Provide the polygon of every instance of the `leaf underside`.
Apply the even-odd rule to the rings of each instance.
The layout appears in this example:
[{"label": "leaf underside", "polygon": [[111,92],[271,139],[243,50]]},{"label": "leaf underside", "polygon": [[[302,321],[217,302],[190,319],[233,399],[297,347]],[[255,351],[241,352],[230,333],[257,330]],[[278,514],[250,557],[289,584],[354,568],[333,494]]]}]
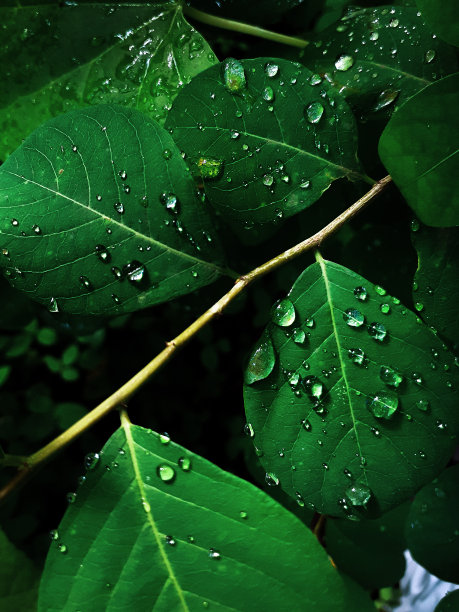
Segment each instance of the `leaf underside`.
[{"label": "leaf underside", "polygon": [[[254,431],[254,443],[266,472],[275,476],[284,490],[293,497],[299,496],[319,512],[337,516],[357,514],[378,515],[401,503],[438,473],[448,460],[454,447],[458,423],[457,403],[458,375],[452,356],[431,330],[401,304],[350,270],[321,258],[298,278],[288,296],[295,315],[285,320],[288,325],[283,327],[271,322],[265,331],[265,341],[274,356],[269,367],[264,368],[262,349],[249,361],[244,392],[246,416]],[[386,418],[376,417],[370,400],[388,392],[397,409]],[[367,505],[350,503],[350,487],[363,487],[372,494]],[[347,309],[357,310],[364,319],[359,327],[350,327],[343,318]],[[389,386],[381,377],[382,366],[402,378],[397,387]],[[320,384],[316,389],[319,402],[304,385],[309,376],[315,376]],[[373,323],[383,324],[386,334],[381,342],[371,335],[374,331]],[[361,301],[354,296],[354,288],[366,288],[367,300]]]}]

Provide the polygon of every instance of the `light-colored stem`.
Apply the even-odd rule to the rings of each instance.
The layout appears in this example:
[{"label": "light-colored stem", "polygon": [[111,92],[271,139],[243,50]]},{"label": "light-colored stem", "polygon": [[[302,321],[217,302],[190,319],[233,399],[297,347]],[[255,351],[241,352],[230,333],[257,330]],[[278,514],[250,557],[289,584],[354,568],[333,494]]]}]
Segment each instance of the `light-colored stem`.
[{"label": "light-colored stem", "polygon": [[306,40],[285,35],[248,24],[237,21],[224,18],[209,14],[194,8],[184,5],[183,10],[184,14],[193,19],[202,23],[224,29],[258,37],[299,48],[304,48],[309,44]]},{"label": "light-colored stem", "polygon": [[[90,412],[40,450],[28,457],[26,464],[28,470],[33,469],[47,460],[74,440],[115,408],[125,405],[128,399],[183,346],[200,330],[209,322],[223,311],[249,284],[302,254],[312,249],[318,248],[325,239],[334,233],[358,213],[374,198],[384,190],[391,181],[391,177],[387,176],[378,182],[361,198],[321,230],[309,238],[282,253],[238,279],[232,288],[210,308],[174,339],[167,343],[165,348],[158,355],[121,387]],[[0,500],[3,495],[0,490]]]}]

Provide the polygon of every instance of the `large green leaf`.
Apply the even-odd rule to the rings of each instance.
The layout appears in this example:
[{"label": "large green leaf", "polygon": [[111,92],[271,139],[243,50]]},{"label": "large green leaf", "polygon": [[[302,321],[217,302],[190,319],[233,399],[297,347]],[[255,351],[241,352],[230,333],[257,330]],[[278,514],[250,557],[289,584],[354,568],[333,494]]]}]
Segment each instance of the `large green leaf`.
[{"label": "large green leaf", "polygon": [[332,567],[325,552],[307,527],[262,491],[149,430],[125,422],[111,438],[102,451],[97,466],[91,457],[89,463],[92,468],[60,525],[48,556],[40,588],[39,610],[48,612],[81,609],[86,612],[124,610],[168,612],[183,610],[253,611],[276,612],[307,609],[330,612],[330,597],[338,610],[372,610],[368,596],[354,585],[344,580]]},{"label": "large green leaf", "polygon": [[39,574],[33,563],[29,560],[23,552],[18,549],[10,542],[2,531],[0,531],[0,609],[4,612],[30,612],[36,608]]},{"label": "large green leaf", "polygon": [[459,302],[459,285],[457,281],[459,274],[459,229],[453,228],[429,228],[414,220],[412,226],[412,241],[418,255],[418,265],[414,279],[413,288],[413,299],[416,309],[423,320],[428,324],[434,327],[441,335],[456,350],[459,345],[459,313],[457,309]]},{"label": "large green leaf", "polygon": [[454,45],[459,46],[459,5],[457,0],[441,0],[441,6],[437,0],[415,0],[421,12],[423,17],[431,26],[433,31],[449,43]]},{"label": "large green leaf", "polygon": [[341,20],[322,32],[300,54],[305,65],[321,74],[349,101],[359,119],[364,122],[370,119],[386,118],[390,112],[428,84],[458,69],[454,50],[433,36],[430,28],[425,25],[415,7],[386,6],[374,8],[350,10]]},{"label": "large green leaf", "polygon": [[444,598],[440,600],[439,604],[436,607],[434,612],[456,612],[459,608],[459,588],[447,594]]},{"label": "large green leaf", "polygon": [[156,120],[163,121],[179,88],[202,70],[216,63],[216,58],[205,40],[184,19],[181,7],[177,2],[165,0],[141,4],[103,4],[51,3],[38,7],[12,7],[0,9],[3,38],[7,40],[0,50],[0,71],[3,85],[0,92],[0,159],[11,153],[30,132],[52,116],[82,106],[105,103],[118,103],[140,109]]},{"label": "large green leaf", "polygon": [[125,312],[161,302],[191,291],[215,280],[223,271],[217,266],[221,254],[212,233],[211,218],[196,194],[195,185],[174,142],[164,129],[134,109],[102,105],[59,116],[36,130],[0,168],[0,237],[3,254],[0,263],[12,284],[54,311],[93,314]]},{"label": "large green leaf", "polygon": [[411,506],[406,525],[406,538],[408,547],[414,559],[431,573],[445,581],[459,583],[459,464],[447,469],[435,480],[422,488],[417,494]]},{"label": "large green leaf", "polygon": [[438,227],[459,225],[459,179],[457,171],[459,156],[458,142],[459,138],[459,72],[445,78],[425,88],[403,105],[391,119],[384,131],[379,142],[379,152],[381,159],[409,204],[421,220],[428,225]]},{"label": "large green leaf", "polygon": [[[459,378],[451,355],[431,330],[397,300],[352,271],[318,256],[318,262],[307,268],[294,284],[287,298],[274,307],[271,321],[249,360],[246,372],[244,393],[246,414],[269,481],[280,486],[293,497],[299,495],[319,512],[339,516],[358,514],[377,515],[397,506],[438,473],[450,458],[459,420],[457,405]],[[435,360],[450,369],[432,370],[430,363]]]},{"label": "large green leaf", "polygon": [[405,543],[403,533],[404,525],[409,504],[405,504],[385,514],[379,519],[355,522],[344,519],[337,519],[327,518],[324,538],[327,551],[333,559],[338,568],[344,571],[365,588],[372,590],[393,585],[401,579],[405,571],[406,564],[404,555]]},{"label": "large green leaf", "polygon": [[320,80],[316,82],[311,72],[297,63],[266,58],[240,61],[231,59],[200,74],[184,87],[175,100],[166,123],[179,147],[185,152],[190,166],[202,176],[210,202],[241,234],[256,224],[279,221],[312,205],[336,178],[359,178],[356,154],[356,137],[354,121],[351,111],[339,95]]}]

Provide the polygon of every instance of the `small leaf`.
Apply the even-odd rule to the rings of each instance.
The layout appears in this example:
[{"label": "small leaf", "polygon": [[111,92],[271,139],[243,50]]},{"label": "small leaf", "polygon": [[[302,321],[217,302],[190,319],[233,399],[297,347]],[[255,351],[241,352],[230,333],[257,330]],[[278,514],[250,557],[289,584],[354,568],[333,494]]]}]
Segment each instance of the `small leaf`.
[{"label": "small leaf", "polygon": [[165,301],[212,282],[223,273],[217,264],[222,258],[212,230],[211,219],[197,196],[194,183],[176,146],[165,130],[136,110],[102,105],[63,115],[38,128],[0,168],[1,246],[9,252],[0,262],[8,279],[16,287],[47,306],[50,311],[92,314],[127,312]]},{"label": "small leaf", "polygon": [[[324,83],[319,87],[314,84],[313,73],[296,63],[269,58],[240,61],[231,59],[207,70],[193,79],[177,96],[166,123],[180,149],[184,151],[189,165],[204,183],[209,200],[233,227],[243,235],[256,224],[278,222],[312,205],[334,180],[343,177],[360,178],[356,156],[356,136],[354,120],[351,111],[339,95]],[[201,172],[203,161],[218,160],[221,170],[216,176]],[[240,87],[228,88],[228,80],[239,74]]]},{"label": "small leaf", "polygon": [[134,4],[116,4],[110,7],[103,4],[53,3],[40,7],[39,12],[34,6],[0,8],[3,37],[8,41],[0,50],[0,71],[3,85],[0,94],[0,160],[13,151],[29,133],[51,117],[81,106],[110,103],[136,108],[146,113],[150,118],[163,121],[178,90],[195,75],[217,62],[216,56],[201,35],[184,19],[180,3],[163,0],[144,5]]},{"label": "small leaf", "polygon": [[431,25],[433,31],[449,43],[453,45],[459,46],[459,6],[456,0],[442,0],[440,8],[437,0],[416,0],[416,3],[420,10],[424,19]]},{"label": "small leaf", "polygon": [[406,538],[408,547],[414,559],[431,573],[445,581],[457,583],[459,579],[459,515],[457,511],[459,503],[459,464],[447,469],[437,478],[422,488],[417,494],[410,508],[406,526]]},{"label": "small leaf", "polygon": [[124,422],[123,427],[112,436],[95,462],[94,455],[88,458],[89,471],[57,531],[48,556],[40,588],[39,611],[77,609],[93,612],[104,610],[126,609],[164,612],[209,609],[246,612],[257,610],[276,612],[309,609],[319,612],[329,612],[329,593],[333,592],[333,600],[339,610],[355,609],[371,612],[372,604],[367,595],[333,569],[325,553],[309,529],[279,504],[249,483],[223,471],[200,457],[150,431]]},{"label": "small leaf", "polygon": [[[288,327],[281,327],[271,320],[265,331],[271,338],[276,362],[269,377],[244,385],[246,418],[253,428],[253,443],[260,452],[260,460],[266,472],[275,474],[281,487],[294,499],[297,493],[319,512],[334,516],[376,516],[400,504],[440,472],[449,459],[454,448],[459,417],[457,406],[459,378],[452,356],[439,339],[420,319],[384,290],[348,269],[319,257],[319,261],[305,270],[295,283],[287,297],[295,309],[295,318]],[[430,366],[434,352],[438,353],[440,361],[450,368],[433,371]],[[300,330],[306,333],[305,341],[299,344],[294,340]]]},{"label": "small leaf", "polygon": [[414,96],[399,109],[386,126],[379,142],[379,156],[410,206],[423,223],[436,227],[459,225],[459,202],[457,195],[459,188],[458,176],[456,171],[459,154],[457,147],[459,136],[459,119],[457,111],[459,104],[459,72],[430,85]]}]

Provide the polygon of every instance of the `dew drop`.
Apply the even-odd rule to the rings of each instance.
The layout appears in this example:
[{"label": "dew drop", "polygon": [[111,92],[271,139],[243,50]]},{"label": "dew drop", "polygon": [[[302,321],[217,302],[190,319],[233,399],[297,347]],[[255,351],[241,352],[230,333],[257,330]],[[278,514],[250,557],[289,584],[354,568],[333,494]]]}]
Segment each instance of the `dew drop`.
[{"label": "dew drop", "polygon": [[365,318],[363,314],[359,310],[353,309],[347,309],[343,314],[343,318],[347,325],[351,327],[359,327],[364,324]]},{"label": "dew drop", "polygon": [[393,104],[398,97],[401,91],[397,90],[388,89],[381,91],[373,107],[373,111],[376,112]]},{"label": "dew drop", "polygon": [[251,423],[246,423],[244,426],[244,434],[249,437],[252,438],[255,436],[255,432],[253,427]]},{"label": "dew drop", "polygon": [[270,472],[265,474],[265,481],[268,486],[278,486],[280,481],[279,480],[279,479],[274,473]]},{"label": "dew drop", "polygon": [[52,541],[54,541],[58,540],[59,536],[58,530],[52,530],[49,532],[49,536]]},{"label": "dew drop", "polygon": [[370,489],[368,486],[361,484],[355,484],[348,488],[345,492],[345,494],[352,506],[364,507],[368,503],[370,499],[372,494]]},{"label": "dew drop", "polygon": [[160,464],[157,468],[157,474],[162,481],[169,484],[173,482],[175,478],[176,474],[174,468],[166,464]]},{"label": "dew drop", "polygon": [[125,210],[124,205],[120,202],[116,202],[114,205],[114,209],[120,214],[124,214]]},{"label": "dew drop", "polygon": [[436,56],[436,54],[435,50],[430,49],[426,51],[424,58],[425,63],[432,63]]},{"label": "dew drop", "polygon": [[378,322],[372,322],[368,328],[368,332],[371,337],[377,341],[381,342],[385,339],[387,335],[387,331],[384,325]]},{"label": "dew drop", "polygon": [[164,432],[160,434],[159,435],[159,439],[162,445],[167,445],[170,443],[171,439],[168,433]]},{"label": "dew drop", "polygon": [[120,177],[123,181],[127,179],[127,172],[124,170],[120,170],[122,171],[118,171],[120,172],[118,173]]},{"label": "dew drop", "polygon": [[308,432],[309,432],[312,430],[312,426],[309,420],[307,419],[305,419],[301,421],[301,423],[304,429]]},{"label": "dew drop", "polygon": [[111,256],[106,247],[100,244],[97,244],[95,248],[95,252],[99,260],[103,262],[103,263],[107,263],[111,261]]},{"label": "dew drop", "polygon": [[262,95],[263,99],[268,102],[272,102],[274,100],[275,96],[274,92],[272,88],[268,86],[269,87],[264,88]]},{"label": "dew drop", "polygon": [[176,541],[172,536],[168,535],[166,535],[165,538],[166,543],[170,546],[176,546]]},{"label": "dew drop", "polygon": [[88,290],[92,290],[93,288],[92,284],[88,278],[86,276],[82,275],[79,277],[79,281],[80,283],[83,287],[84,288]]},{"label": "dew drop", "polygon": [[294,323],[296,315],[294,306],[292,302],[288,299],[282,299],[275,305],[273,309],[271,314],[271,318],[272,322],[281,327],[289,327]]},{"label": "dew drop", "polygon": [[322,83],[322,77],[318,74],[313,74],[310,78],[309,80],[309,84],[312,86],[316,86]]},{"label": "dew drop", "polygon": [[273,345],[271,339],[268,334],[265,333],[260,340],[257,346],[250,357],[246,368],[244,377],[247,384],[252,384],[268,377],[271,373],[273,371],[276,359]]},{"label": "dew drop", "polygon": [[123,267],[123,271],[127,276],[128,280],[133,284],[137,284],[142,282],[144,278],[146,273],[146,269],[144,265],[139,262],[134,260]]},{"label": "dew drop", "polygon": [[404,380],[403,376],[391,368],[387,366],[381,366],[379,375],[381,380],[386,384],[391,387],[398,388],[403,381]]},{"label": "dew drop", "polygon": [[391,307],[389,304],[385,303],[384,303],[380,305],[380,310],[382,314],[386,314],[386,315],[391,313]]},{"label": "dew drop", "polygon": [[315,326],[315,322],[313,318],[311,316],[310,318],[306,318],[305,323],[306,326],[310,328],[313,328]]},{"label": "dew drop", "polygon": [[191,469],[191,459],[187,457],[180,457],[178,460],[178,464],[181,469],[186,472],[189,472]]},{"label": "dew drop", "polygon": [[266,73],[268,77],[273,78],[279,73],[279,67],[277,64],[271,63],[266,63],[265,68],[265,73]]},{"label": "dew drop", "polygon": [[381,391],[367,398],[366,401],[366,406],[376,418],[391,419],[398,408],[398,397],[395,393],[388,391]]},{"label": "dew drop", "polygon": [[216,560],[220,560],[221,559],[221,555],[220,552],[213,548],[210,548],[209,551],[208,555],[210,559]]},{"label": "dew drop", "polygon": [[359,287],[355,287],[353,292],[356,299],[363,302],[367,300],[368,298],[368,292],[366,288],[362,286],[357,286]]},{"label": "dew drop", "polygon": [[68,494],[67,492],[66,499],[69,504],[75,503],[74,502],[76,501],[77,495],[75,492],[69,492]]},{"label": "dew drop", "polygon": [[416,404],[415,404],[417,408],[418,409],[423,412],[427,412],[430,408],[430,402],[427,400],[421,400],[423,399],[416,401]]},{"label": "dew drop", "polygon": [[160,202],[166,207],[167,211],[178,215],[180,208],[179,202],[177,196],[173,193],[162,193],[160,196]]},{"label": "dew drop", "polygon": [[99,462],[100,458],[100,454],[98,453],[89,453],[85,456],[84,461],[84,465],[86,469],[86,470],[90,471],[94,470],[97,466]]},{"label": "dew drop", "polygon": [[19,221],[17,219],[13,218],[11,221],[12,226],[16,227],[19,226]]},{"label": "dew drop", "polygon": [[199,174],[204,180],[209,180],[216,179],[220,177],[223,171],[224,164],[222,160],[208,157],[200,157],[197,162],[197,166]]},{"label": "dew drop", "polygon": [[305,342],[306,336],[304,330],[298,328],[293,331],[292,336],[293,339],[296,344],[302,344]]},{"label": "dew drop", "polygon": [[269,187],[273,185],[274,181],[274,177],[270,174],[265,174],[263,177],[262,181],[265,186]]},{"label": "dew drop", "polygon": [[354,60],[352,56],[344,54],[343,54],[339,56],[335,62],[335,68],[339,71],[346,71],[350,69],[353,65],[354,64]]},{"label": "dew drop", "polygon": [[360,348],[350,348],[352,349],[348,349],[348,356],[351,361],[355,364],[361,366],[366,364],[366,356],[364,351]]},{"label": "dew drop", "polygon": [[247,85],[244,67],[241,62],[233,58],[228,58],[223,65],[223,79],[225,88],[232,94],[241,94],[246,89]]},{"label": "dew drop", "polygon": [[320,102],[314,102],[309,104],[306,110],[306,117],[309,123],[314,124],[318,123],[322,117],[324,112],[324,108]]},{"label": "dew drop", "polygon": [[59,312],[59,309],[57,301],[53,296],[50,300],[48,307],[48,311],[52,313]]},{"label": "dew drop", "polygon": [[68,549],[66,545],[64,544],[60,544],[58,547],[59,552],[62,554],[66,554],[68,551]]}]

